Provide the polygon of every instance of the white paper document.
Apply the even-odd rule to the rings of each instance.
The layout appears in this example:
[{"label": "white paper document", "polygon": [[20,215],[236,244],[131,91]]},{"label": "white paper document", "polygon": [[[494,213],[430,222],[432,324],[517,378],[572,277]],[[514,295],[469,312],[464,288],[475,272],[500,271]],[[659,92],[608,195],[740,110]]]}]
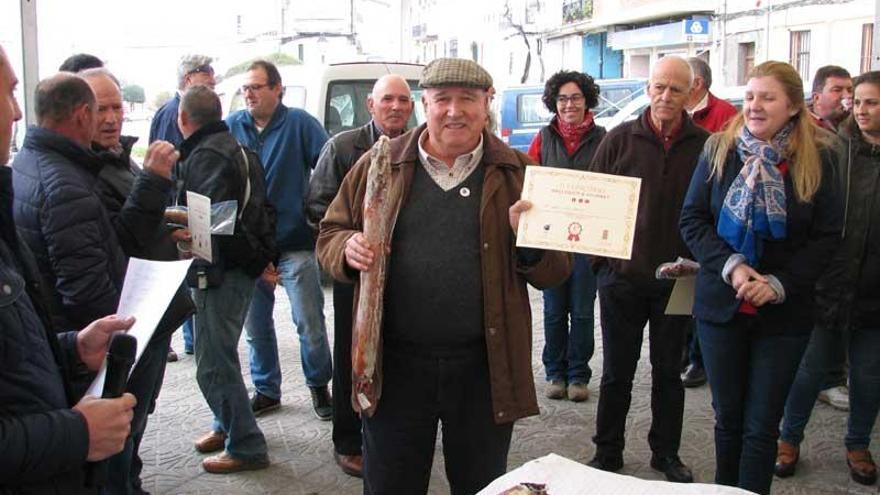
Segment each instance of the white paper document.
[{"label": "white paper document", "polygon": [[602,471],[587,466],[553,453],[531,461],[497,479],[476,495],[497,495],[522,483],[544,484],[548,494],[555,495],[738,495],[747,495],[751,492],[732,487],[697,483],[685,484],[640,479],[635,477]]},{"label": "white paper document", "polygon": [[[142,355],[164,313],[185,277],[192,260],[171,261],[165,262],[130,258],[117,311],[120,317],[135,316],[135,323],[127,333],[135,337],[137,341],[136,363]],[[106,360],[86,393],[98,397],[102,396],[106,372]]]},{"label": "white paper document", "polygon": [[192,238],[192,255],[212,263],[211,224],[211,201],[208,197],[195,193],[191,191],[187,191],[188,225]]}]

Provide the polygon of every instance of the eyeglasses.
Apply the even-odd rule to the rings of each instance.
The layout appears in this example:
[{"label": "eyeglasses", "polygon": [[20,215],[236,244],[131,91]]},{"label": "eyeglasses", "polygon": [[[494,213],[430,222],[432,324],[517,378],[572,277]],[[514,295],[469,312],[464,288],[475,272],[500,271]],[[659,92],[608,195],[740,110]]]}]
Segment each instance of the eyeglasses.
[{"label": "eyeglasses", "polygon": [[244,85],[240,88],[242,93],[253,92],[259,91],[260,90],[270,85],[266,84],[253,84],[251,85]]},{"label": "eyeglasses", "polygon": [[584,102],[585,98],[582,94],[575,94],[570,96],[562,95],[557,96],[556,99],[557,104],[563,106],[570,102],[574,105],[579,105]]}]

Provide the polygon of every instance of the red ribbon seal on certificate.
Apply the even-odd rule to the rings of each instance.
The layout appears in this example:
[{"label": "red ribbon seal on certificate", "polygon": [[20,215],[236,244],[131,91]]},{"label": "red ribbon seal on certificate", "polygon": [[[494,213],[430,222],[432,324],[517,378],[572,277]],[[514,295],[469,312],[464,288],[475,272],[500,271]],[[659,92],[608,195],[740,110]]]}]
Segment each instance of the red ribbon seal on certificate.
[{"label": "red ribbon seal on certificate", "polygon": [[580,234],[582,231],[582,226],[576,222],[572,222],[568,227],[568,236],[567,240],[577,242],[579,242],[580,238]]}]

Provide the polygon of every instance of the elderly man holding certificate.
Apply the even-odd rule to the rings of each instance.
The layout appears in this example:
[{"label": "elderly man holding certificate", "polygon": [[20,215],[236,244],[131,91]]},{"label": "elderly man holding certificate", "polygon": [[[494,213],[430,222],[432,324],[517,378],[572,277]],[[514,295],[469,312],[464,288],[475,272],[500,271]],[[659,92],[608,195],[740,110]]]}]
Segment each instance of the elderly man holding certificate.
[{"label": "elderly man holding certificate", "polygon": [[650,327],[650,357],[652,372],[652,423],[648,439],[652,451],[651,466],[664,473],[668,481],[693,482],[691,471],[678,457],[684,402],[684,390],[680,377],[680,357],[689,316],[666,316],[665,311],[672,287],[672,281],[655,279],[655,271],[660,263],[691,256],[678,231],[678,218],[691,176],[708,133],[694,124],[684,109],[693,79],[692,71],[686,61],[677,57],[664,57],[653,66],[647,89],[651,104],[638,119],[624,124],[609,132],[598,149],[590,168],[594,172],[640,178],[642,182],[630,259],[595,258],[594,266],[598,279],[604,358],[595,436],[596,454],[590,466],[610,471],[622,469],[626,417],[630,406],[633,380],[640,352],[645,324]]}]

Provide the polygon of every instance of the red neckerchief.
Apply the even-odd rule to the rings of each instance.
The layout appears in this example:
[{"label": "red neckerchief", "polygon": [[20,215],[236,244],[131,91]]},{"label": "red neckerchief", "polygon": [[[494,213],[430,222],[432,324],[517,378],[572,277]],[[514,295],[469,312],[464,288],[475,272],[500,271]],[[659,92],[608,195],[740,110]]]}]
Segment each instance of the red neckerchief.
[{"label": "red neckerchief", "polygon": [[556,120],[556,128],[562,138],[568,155],[570,156],[574,154],[581,142],[583,138],[594,126],[594,118],[592,112],[586,111],[584,119],[580,124],[568,124],[558,118]]},{"label": "red neckerchief", "polygon": [[680,133],[683,127],[683,118],[679,123],[677,127],[673,128],[668,135],[661,134],[661,130],[656,127],[651,117],[649,108],[648,113],[647,120],[652,130],[663,145],[665,151],[668,152],[672,144]]},{"label": "red neckerchief", "polygon": [[[744,300],[743,300],[739,307],[738,312],[749,315],[757,315],[758,309],[750,303]],[[776,165],[783,177],[787,176],[789,172],[789,168],[786,159]]]}]

